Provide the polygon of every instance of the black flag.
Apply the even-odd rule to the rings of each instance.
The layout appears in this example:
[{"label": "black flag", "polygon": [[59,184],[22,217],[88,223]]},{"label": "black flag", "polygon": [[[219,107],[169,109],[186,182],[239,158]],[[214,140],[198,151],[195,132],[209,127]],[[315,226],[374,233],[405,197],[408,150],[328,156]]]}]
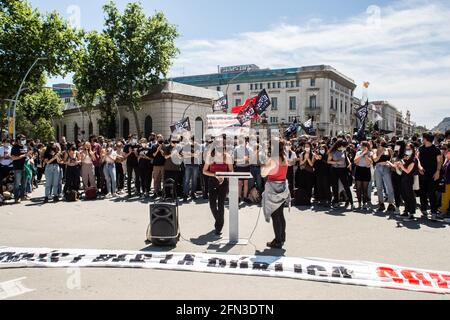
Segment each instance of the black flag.
[{"label": "black flag", "polygon": [[265,89],[263,89],[258,95],[257,97],[256,104],[254,107],[256,114],[260,115],[267,110],[267,109],[271,104],[270,98]]},{"label": "black flag", "polygon": [[227,96],[223,96],[218,100],[213,103],[213,112],[224,111],[222,112],[227,112],[228,110],[228,100]]},{"label": "black flag", "polygon": [[292,136],[297,133],[300,126],[296,118],[292,124],[289,127],[286,131],[285,134],[285,138],[288,139]]},{"label": "black flag", "polygon": [[191,127],[189,117],[188,117],[184,119],[183,120],[176,123],[171,126],[170,127],[170,128],[173,134],[176,131],[184,130],[189,131],[191,131]]}]

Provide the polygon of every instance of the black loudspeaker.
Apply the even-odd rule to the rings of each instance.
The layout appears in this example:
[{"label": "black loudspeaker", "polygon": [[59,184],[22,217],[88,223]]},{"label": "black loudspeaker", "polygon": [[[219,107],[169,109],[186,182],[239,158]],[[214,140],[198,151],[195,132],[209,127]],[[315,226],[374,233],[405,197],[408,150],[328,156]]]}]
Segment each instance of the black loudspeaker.
[{"label": "black loudspeaker", "polygon": [[149,233],[147,236],[148,240],[153,244],[157,246],[175,246],[177,243],[180,237],[178,219],[178,208],[177,204],[169,203],[158,203],[150,205],[150,228]]}]

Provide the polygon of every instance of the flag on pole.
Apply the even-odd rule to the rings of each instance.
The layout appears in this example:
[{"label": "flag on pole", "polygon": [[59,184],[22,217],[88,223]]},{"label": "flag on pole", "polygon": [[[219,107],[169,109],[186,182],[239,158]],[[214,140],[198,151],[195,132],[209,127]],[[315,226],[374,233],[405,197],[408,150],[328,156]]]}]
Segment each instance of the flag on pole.
[{"label": "flag on pole", "polygon": [[290,139],[292,136],[298,132],[300,125],[298,122],[297,118],[296,117],[294,121],[285,132],[285,137],[286,139]]},{"label": "flag on pole", "polygon": [[219,99],[220,100],[214,101],[213,106],[213,112],[224,111],[222,112],[227,112],[228,110],[228,97],[226,96],[224,96]]},{"label": "flag on pole", "polygon": [[185,131],[191,131],[191,127],[189,117],[186,118],[176,123],[171,126],[170,127],[172,133],[176,132]]},{"label": "flag on pole", "polygon": [[238,119],[242,125],[243,124],[249,121],[258,119],[261,114],[271,105],[270,99],[265,89],[256,96],[245,101],[244,105],[232,108],[232,114],[238,114]]}]

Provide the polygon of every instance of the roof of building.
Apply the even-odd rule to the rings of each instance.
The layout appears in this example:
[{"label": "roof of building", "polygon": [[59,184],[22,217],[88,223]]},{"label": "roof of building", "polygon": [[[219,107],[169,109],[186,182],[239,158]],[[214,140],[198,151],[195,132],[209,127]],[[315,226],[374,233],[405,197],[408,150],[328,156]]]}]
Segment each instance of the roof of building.
[{"label": "roof of building", "polygon": [[290,68],[280,69],[267,69],[251,70],[240,74],[232,73],[219,73],[199,75],[178,77],[170,79],[176,82],[197,86],[218,85],[223,84],[259,81],[267,81],[268,78],[276,80],[277,79],[283,80],[289,78],[296,79],[299,73],[318,72],[331,72],[352,84],[354,84],[354,80],[344,75],[329,65],[318,65],[314,66],[310,66]]}]

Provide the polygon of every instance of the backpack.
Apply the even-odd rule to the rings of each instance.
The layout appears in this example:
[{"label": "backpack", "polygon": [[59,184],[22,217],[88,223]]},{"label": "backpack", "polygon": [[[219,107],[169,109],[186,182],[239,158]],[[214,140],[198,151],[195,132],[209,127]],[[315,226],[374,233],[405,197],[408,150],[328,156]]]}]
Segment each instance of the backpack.
[{"label": "backpack", "polygon": [[78,192],[74,190],[70,190],[65,193],[65,200],[68,202],[75,202],[79,200],[79,196]]},{"label": "backpack", "polygon": [[95,187],[90,187],[85,190],[85,200],[96,200],[97,198],[97,188]]}]

